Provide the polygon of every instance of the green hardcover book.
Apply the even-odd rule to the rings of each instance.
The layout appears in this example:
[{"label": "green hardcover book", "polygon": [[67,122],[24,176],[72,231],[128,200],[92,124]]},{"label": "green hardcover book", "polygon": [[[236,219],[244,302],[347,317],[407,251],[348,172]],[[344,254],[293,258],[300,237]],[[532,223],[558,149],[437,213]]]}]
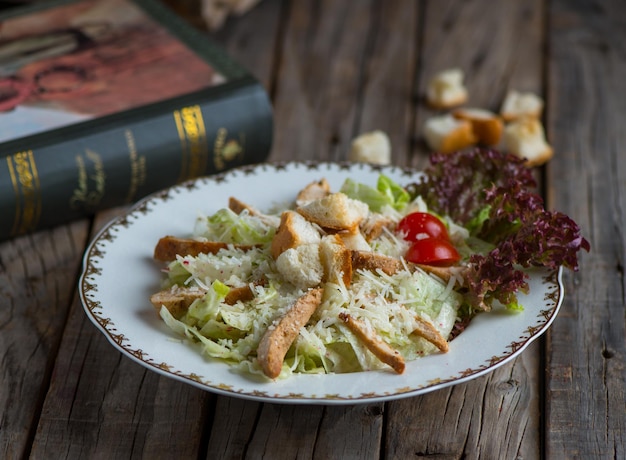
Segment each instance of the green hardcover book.
[{"label": "green hardcover book", "polygon": [[273,129],[271,103],[265,90],[254,77],[203,34],[173,15],[166,7],[152,0],[88,0],[82,1],[45,2],[26,9],[17,8],[6,11],[0,18],[0,240],[91,215],[101,209],[131,203],[154,191],[195,177],[217,173],[236,166],[261,162],[269,155]]}]

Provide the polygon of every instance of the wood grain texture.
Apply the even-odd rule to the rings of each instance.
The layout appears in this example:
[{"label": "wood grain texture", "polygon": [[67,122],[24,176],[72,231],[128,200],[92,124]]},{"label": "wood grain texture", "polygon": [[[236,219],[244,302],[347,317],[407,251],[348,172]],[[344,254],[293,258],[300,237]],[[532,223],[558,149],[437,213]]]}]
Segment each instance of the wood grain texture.
[{"label": "wood grain texture", "polygon": [[538,387],[534,381],[538,365],[537,358],[541,346],[539,342],[533,344],[515,361],[473,381],[437,391],[427,395],[388,403],[388,415],[385,451],[389,458],[483,459],[516,458],[539,458],[540,439],[539,418],[540,411]]},{"label": "wood grain texture", "polygon": [[[201,442],[205,413],[211,397],[208,393],[163,377],[140,366],[120,354],[88,319],[78,299],[74,298],[55,366],[52,372],[51,384],[45,399],[31,451],[32,458],[125,458],[140,454],[148,458],[185,457],[197,455]],[[96,230],[124,209],[118,209],[101,213],[96,224]]]},{"label": "wood grain texture", "polygon": [[381,454],[386,455],[382,449],[384,436],[385,410],[385,403],[374,403],[343,407],[326,406],[318,431],[314,458],[324,459],[329,458],[356,459],[379,459]]},{"label": "wood grain texture", "polygon": [[266,458],[277,459],[311,458],[328,459],[332,458],[351,459],[380,459],[380,452],[383,416],[383,404],[344,406],[311,406],[263,404],[258,417],[254,433],[247,447],[245,458]]},{"label": "wood grain texture", "polygon": [[619,39],[626,27],[626,9],[621,1],[571,2],[558,0],[552,3],[549,27],[550,32],[548,106],[548,131],[554,141],[556,154],[549,167],[550,198],[549,205],[566,213],[579,223],[592,248],[590,253],[582,255],[580,273],[567,272],[564,276],[566,295],[562,310],[548,335],[547,373],[546,454],[551,458],[626,458],[626,365],[626,328],[624,278],[626,207],[626,134],[624,130],[626,119],[626,56],[623,39]]},{"label": "wood grain texture", "polygon": [[283,40],[283,16],[286,10],[286,1],[260,1],[251,12],[226,22],[222,28],[213,34],[212,38],[222,45],[227,52],[239,62],[243,64],[261,83],[268,92],[273,95],[275,79],[274,75],[280,59],[280,54],[276,51]]},{"label": "wood grain texture", "polygon": [[[416,106],[415,89],[417,68],[419,62],[418,47],[420,27],[419,2],[407,2],[403,0],[395,1],[374,2],[371,7],[371,14],[367,31],[361,38],[364,43],[366,52],[358,82],[358,98],[356,102],[358,111],[351,136],[375,130],[381,130],[388,135],[391,143],[393,164],[403,165],[407,164],[407,155],[416,135],[414,131],[414,121]],[[349,143],[345,142],[342,145],[344,155]]]},{"label": "wood grain texture", "polygon": [[65,325],[86,238],[87,224],[83,221],[60,228],[14,239],[0,245],[0,412],[0,458],[16,459],[28,454],[30,444],[49,382],[51,371]]},{"label": "wood grain texture", "polygon": [[295,4],[289,9],[282,46],[280,63],[276,76],[277,80],[274,100],[277,129],[273,151],[269,159],[314,160],[338,160],[346,158],[348,145],[353,136],[359,96],[358,86],[367,45],[366,39],[371,13],[371,1],[321,2],[306,0]]},{"label": "wood grain texture", "polygon": [[217,400],[212,417],[214,421],[210,432],[206,460],[217,458],[228,459],[237,459],[244,458],[250,441],[258,424],[258,418],[262,407],[261,403],[241,399],[219,396]]}]

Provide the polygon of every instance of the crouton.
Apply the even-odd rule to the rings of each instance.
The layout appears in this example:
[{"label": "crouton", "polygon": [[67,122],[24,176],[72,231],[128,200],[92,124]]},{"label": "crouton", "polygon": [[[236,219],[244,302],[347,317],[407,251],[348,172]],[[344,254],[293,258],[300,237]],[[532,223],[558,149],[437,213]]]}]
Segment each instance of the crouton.
[{"label": "crouton", "polygon": [[333,193],[325,197],[311,202],[303,206],[299,207],[295,210],[308,220],[317,224],[322,228],[336,231],[352,229],[357,226],[368,215],[369,211],[368,205],[361,201],[350,198],[342,192]]},{"label": "crouton", "polygon": [[158,313],[163,305],[170,313],[174,318],[179,319],[185,314],[189,307],[194,301],[203,297],[207,293],[204,289],[193,287],[192,288],[186,287],[173,286],[172,288],[160,291],[154,294],[150,297],[150,301]]},{"label": "crouton", "polygon": [[418,267],[425,272],[436,276],[442,280],[446,282],[450,281],[454,277],[458,278],[460,282],[464,282],[464,276],[468,270],[466,267],[458,266],[439,266],[420,264],[415,264],[416,267]]},{"label": "crouton", "polygon": [[180,238],[172,236],[166,236],[159,239],[155,248],[153,256],[155,260],[166,262],[175,260],[177,255],[184,256],[196,256],[201,253],[208,254],[216,254],[219,250],[228,248],[230,246],[244,250],[248,250],[253,249],[254,245],[230,244],[222,242],[206,241],[184,238]]},{"label": "crouton", "polygon": [[443,153],[451,153],[475,145],[478,140],[474,133],[471,122],[464,120],[455,118],[451,113],[427,119],[424,125],[424,138],[427,144],[432,150]]},{"label": "crouton", "polygon": [[508,92],[504,99],[499,113],[505,122],[510,122],[523,117],[529,117],[539,119],[543,113],[544,102],[542,98],[531,92],[521,92],[512,90]]},{"label": "crouton", "polygon": [[321,239],[319,232],[316,228],[301,215],[295,211],[287,210],[282,213],[280,223],[271,244],[271,254],[276,260],[281,253],[290,248],[294,248],[299,245],[304,244],[310,244],[319,243]]},{"label": "crouton", "polygon": [[494,145],[499,144],[504,126],[503,120],[499,116],[492,112],[487,110],[476,108],[460,108],[453,111],[453,116],[458,119],[469,121],[471,124],[473,132],[479,144],[486,145]]},{"label": "crouton", "polygon": [[445,353],[449,351],[449,345],[447,341],[434,326],[431,322],[418,315],[415,315],[416,327],[411,333],[423,338],[437,347],[440,351]]},{"label": "crouton", "polygon": [[301,328],[305,326],[321,302],[323,292],[323,288],[315,288],[310,290],[298,299],[290,309],[274,324],[270,325],[260,341],[257,350],[257,359],[264,374],[268,377],[273,379],[278,377],[281,371],[284,358],[291,345],[298,335]]},{"label": "crouton", "polygon": [[[245,285],[238,287],[231,287],[224,299],[224,303],[229,305],[233,305],[239,301],[244,302],[254,299],[254,292],[250,286],[251,285]],[[254,284],[265,284],[260,282]]]},{"label": "crouton", "polygon": [[348,157],[349,160],[355,162],[363,162],[384,165],[390,164],[391,160],[391,145],[387,134],[378,130],[358,135],[352,142]]},{"label": "crouton", "polygon": [[253,207],[245,203],[234,197],[229,197],[228,206],[233,212],[237,214],[241,214],[246,209],[250,215],[259,215],[260,213]]},{"label": "crouton", "polygon": [[322,178],[321,180],[310,183],[297,194],[296,201],[296,206],[302,206],[318,199],[320,199],[330,194],[331,190],[330,185],[326,179]]},{"label": "crouton", "polygon": [[280,222],[280,218],[276,216],[272,215],[268,215],[263,213],[252,206],[245,203],[238,199],[234,197],[229,197],[228,208],[238,215],[245,211],[250,215],[257,217],[266,224],[276,228]]},{"label": "crouton", "polygon": [[344,244],[342,240],[337,234],[323,236],[320,246],[320,256],[324,272],[323,281],[327,282],[338,283],[340,280],[346,286],[350,286],[352,278],[352,259],[351,252]]},{"label": "crouton", "polygon": [[373,252],[357,251],[351,251],[351,261],[353,270],[361,269],[364,270],[373,271],[382,270],[385,274],[392,275],[405,268],[402,261],[398,259]]},{"label": "crouton", "polygon": [[402,374],[405,369],[405,361],[401,354],[380,338],[374,329],[363,321],[354,318],[350,315],[342,312],[338,316],[344,323],[373,354],[384,363],[392,367],[398,374]]},{"label": "crouton", "polygon": [[358,226],[351,229],[339,232],[337,234],[341,239],[343,243],[348,249],[353,250],[366,251],[370,251],[371,247],[362,233],[359,226]]},{"label": "crouton", "polygon": [[288,248],[279,255],[276,260],[276,266],[278,271],[286,280],[290,282],[298,288],[303,289],[314,287],[320,283],[324,274],[324,269],[320,257],[320,243],[313,243],[311,244],[302,244],[292,248]]},{"label": "crouton", "polygon": [[426,101],[432,108],[439,109],[448,109],[465,103],[468,99],[468,92],[463,83],[464,75],[460,69],[455,68],[442,71],[438,73],[429,81],[426,92]]},{"label": "crouton", "polygon": [[[168,289],[157,292],[150,297],[150,301],[158,313],[163,305],[165,306],[175,319],[179,319],[188,309],[195,300],[201,298],[206,294],[206,290],[196,287],[186,287],[174,286]],[[231,287],[224,299],[224,304],[233,305],[239,301],[245,302],[254,298],[254,292],[249,284],[238,287]],[[258,284],[264,284],[265,281],[259,281]]]},{"label": "crouton", "polygon": [[366,241],[369,242],[379,237],[383,233],[385,228],[392,229],[396,224],[394,221],[388,217],[378,213],[371,213],[359,224],[360,230]]},{"label": "crouton", "polygon": [[538,119],[528,117],[524,117],[512,122],[505,127],[503,139],[503,150],[506,151],[526,160],[526,165],[530,167],[543,164],[551,159],[553,155],[553,149],[546,141],[543,127],[541,123]]}]

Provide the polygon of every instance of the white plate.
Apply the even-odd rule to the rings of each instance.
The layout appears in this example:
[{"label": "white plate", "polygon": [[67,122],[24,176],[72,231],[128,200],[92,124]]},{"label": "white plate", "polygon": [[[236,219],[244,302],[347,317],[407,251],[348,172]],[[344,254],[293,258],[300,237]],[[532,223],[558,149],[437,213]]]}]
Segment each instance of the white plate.
[{"label": "white plate", "polygon": [[463,382],[491,371],[520,354],[529,344],[548,328],[555,317],[563,299],[561,271],[534,270],[529,272],[530,294],[519,296],[525,310],[518,313],[497,310],[478,315],[464,332],[452,341],[448,353],[430,355],[408,363],[403,375],[384,370],[344,374],[316,375],[297,375],[281,381],[265,381],[236,372],[226,364],[203,357],[195,346],[179,339],[159,318],[149,301],[150,295],[159,289],[162,276],[159,265],[152,260],[153,249],[159,238],[166,235],[186,236],[191,233],[197,214],[209,214],[226,205],[229,197],[234,196],[262,210],[289,200],[306,184],[325,177],[336,191],[347,176],[373,186],[381,172],[404,185],[417,180],[420,172],[393,167],[378,167],[364,164],[302,163],[258,165],[232,170],[222,175],[197,179],[152,195],[141,201],[126,214],[114,220],[99,232],[86,251],[79,289],[82,302],[87,315],[113,345],[125,355],[155,372],[219,394],[270,402],[318,404],[350,404],[388,400],[413,396]]}]

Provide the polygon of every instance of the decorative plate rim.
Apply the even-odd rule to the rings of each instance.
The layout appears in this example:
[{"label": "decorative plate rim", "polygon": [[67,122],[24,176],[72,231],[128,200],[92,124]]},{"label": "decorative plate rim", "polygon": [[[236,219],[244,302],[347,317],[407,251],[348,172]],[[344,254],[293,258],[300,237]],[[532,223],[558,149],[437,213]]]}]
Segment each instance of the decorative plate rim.
[{"label": "decorative plate rim", "polygon": [[[390,391],[369,391],[345,395],[340,393],[308,394],[301,392],[273,393],[270,384],[267,391],[252,387],[247,389],[241,384],[238,388],[230,382],[219,382],[203,377],[200,372],[183,372],[173,364],[154,359],[151,352],[136,347],[126,333],[121,332],[98,296],[98,282],[102,276],[102,266],[109,246],[115,245],[120,233],[142,223],[141,219],[158,210],[159,203],[175,200],[177,195],[195,191],[212,185],[217,186],[253,175],[276,174],[287,171],[324,172],[334,171],[339,174],[346,172],[363,171],[373,174],[385,173],[403,177],[417,177],[421,174],[419,170],[394,166],[382,166],[363,163],[313,162],[292,161],[249,165],[229,170],[217,175],[200,177],[162,190],[149,195],[132,206],[128,211],[105,224],[90,242],[83,257],[83,268],[79,282],[79,296],[85,312],[91,321],[105,336],[110,343],[124,355],[147,368],[160,374],[214,393],[264,402],[308,404],[348,404],[369,403],[414,396],[471,380],[492,371],[516,357],[537,338],[547,330],[557,315],[564,297],[562,278],[563,268],[555,270],[540,270],[541,283],[544,287],[544,308],[537,308],[537,315],[519,337],[512,338],[505,348],[479,365],[458,371],[422,384],[396,387]],[[309,375],[300,375],[289,378],[314,380],[325,376]],[[380,371],[357,372],[375,377],[382,375]],[[336,376],[350,376],[355,374],[328,374]],[[146,298],[146,308],[152,308]],[[211,363],[227,367],[226,363]]]}]

